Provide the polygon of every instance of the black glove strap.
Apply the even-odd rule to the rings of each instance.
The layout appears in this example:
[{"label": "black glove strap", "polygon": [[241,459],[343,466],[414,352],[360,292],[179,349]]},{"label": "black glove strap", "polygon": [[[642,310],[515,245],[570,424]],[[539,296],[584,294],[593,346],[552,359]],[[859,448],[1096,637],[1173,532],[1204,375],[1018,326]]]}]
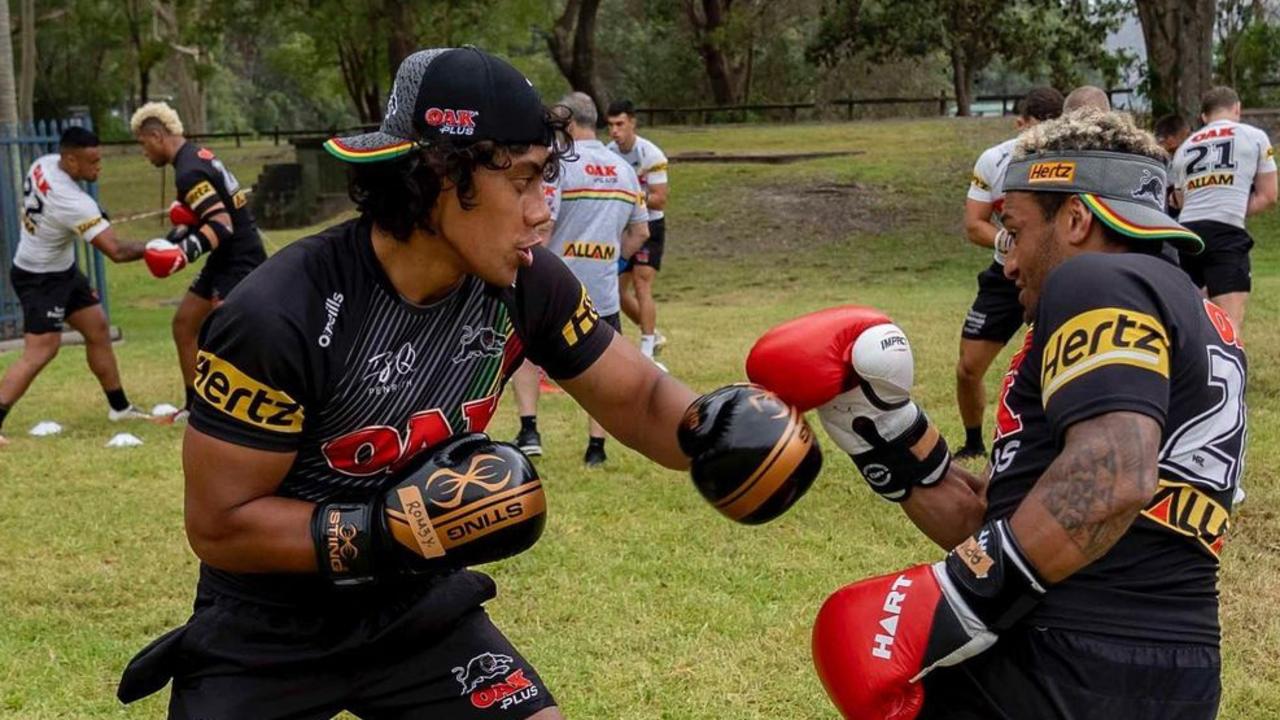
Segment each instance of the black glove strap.
[{"label": "black glove strap", "polygon": [[333,502],[317,504],[311,523],[312,538],[315,545],[320,572],[335,585],[341,587],[362,585],[373,582],[375,565],[373,556],[375,552],[374,530],[375,510],[374,503],[344,503]]},{"label": "black glove strap", "polygon": [[189,263],[193,262],[202,255],[210,251],[211,247],[209,241],[205,235],[196,229],[192,229],[184,236],[174,242],[181,250]]},{"label": "black glove strap", "polygon": [[890,442],[880,436],[871,420],[861,417],[854,419],[852,429],[874,446],[871,450],[850,456],[872,490],[894,503],[906,501],[915,485],[926,486],[935,484],[944,477],[951,462],[951,456],[946,442],[921,411],[907,431]]},{"label": "black glove strap", "polygon": [[1042,599],[1048,586],[1026,559],[1004,520],[992,520],[983,526],[977,534],[959,545],[946,557],[945,564],[947,573],[971,610],[989,629],[999,632],[1007,629],[1031,611]]}]

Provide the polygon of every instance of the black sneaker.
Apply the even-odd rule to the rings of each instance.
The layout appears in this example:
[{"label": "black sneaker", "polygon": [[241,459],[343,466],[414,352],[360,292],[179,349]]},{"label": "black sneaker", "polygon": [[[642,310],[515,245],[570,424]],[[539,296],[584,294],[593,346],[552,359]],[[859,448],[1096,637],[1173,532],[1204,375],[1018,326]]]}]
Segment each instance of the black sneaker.
[{"label": "black sneaker", "polygon": [[607,456],[603,446],[593,445],[589,444],[583,458],[585,466],[594,467],[604,464],[607,460]]},{"label": "black sneaker", "polygon": [[985,446],[964,446],[952,456],[953,458],[963,460],[977,458],[983,458],[987,456],[987,451]]},{"label": "black sneaker", "polygon": [[540,456],[543,454],[539,431],[531,429],[523,429],[518,433],[515,443],[524,454],[528,456]]}]

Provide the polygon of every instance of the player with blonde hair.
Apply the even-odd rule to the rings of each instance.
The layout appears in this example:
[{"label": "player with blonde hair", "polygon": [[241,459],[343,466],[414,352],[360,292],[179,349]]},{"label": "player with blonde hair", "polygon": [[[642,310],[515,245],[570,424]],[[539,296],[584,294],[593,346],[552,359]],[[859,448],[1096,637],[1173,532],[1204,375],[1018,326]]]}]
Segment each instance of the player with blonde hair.
[{"label": "player with blonde hair", "polygon": [[150,102],[139,108],[131,118],[131,130],[149,161],[157,167],[173,164],[178,198],[169,213],[174,226],[166,238],[149,241],[144,258],[153,275],[160,278],[170,276],[203,255],[210,256],[188,289],[173,319],[172,330],[186,391],[186,402],[172,420],[184,421],[193,396],[197,372],[197,335],[204,320],[244,277],[266,259],[264,247],[247,202],[246,194],[233,174],[212,151],[187,141],[179,114],[163,102]]}]

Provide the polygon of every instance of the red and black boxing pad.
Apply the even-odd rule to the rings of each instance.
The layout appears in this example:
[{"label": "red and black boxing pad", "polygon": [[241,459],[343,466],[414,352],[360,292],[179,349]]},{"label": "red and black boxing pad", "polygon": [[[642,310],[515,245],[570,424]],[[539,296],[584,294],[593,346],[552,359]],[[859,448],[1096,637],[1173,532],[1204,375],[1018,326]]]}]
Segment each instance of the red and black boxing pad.
[{"label": "red and black boxing pad", "polygon": [[748,524],[764,523],[782,514],[804,495],[821,469],[822,455],[811,429],[799,411],[763,388],[747,384],[737,384],[721,388],[698,398],[687,410],[678,431],[678,440],[683,451],[692,458],[691,475],[697,490],[720,512],[731,519]]},{"label": "red and black boxing pad", "polygon": [[751,382],[763,386],[803,412],[816,408],[856,386],[859,381],[851,366],[850,351],[853,342],[868,328],[893,322],[887,316],[874,308],[850,305],[826,309],[798,317],[770,329],[756,341],[746,359],[746,373]]}]

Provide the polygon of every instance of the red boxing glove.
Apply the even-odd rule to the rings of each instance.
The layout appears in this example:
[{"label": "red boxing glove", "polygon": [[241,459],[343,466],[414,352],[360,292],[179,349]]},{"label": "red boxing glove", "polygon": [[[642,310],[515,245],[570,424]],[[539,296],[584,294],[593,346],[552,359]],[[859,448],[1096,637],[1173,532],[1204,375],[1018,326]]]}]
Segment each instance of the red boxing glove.
[{"label": "red boxing glove", "polygon": [[755,343],[746,360],[746,371],[751,382],[763,386],[803,412],[819,407],[859,384],[850,362],[851,345],[868,328],[892,322],[887,316],[874,308],[850,305],[814,312],[786,322],[768,331]]},{"label": "red boxing glove", "polygon": [[853,583],[837,591],[825,602],[816,619],[813,634],[813,653],[817,672],[832,701],[844,717],[853,720],[913,720],[924,705],[925,689],[919,680],[936,667],[956,665],[992,647],[999,632],[1010,627],[1027,614],[1044,595],[1046,585],[1025,559],[1003,520],[992,521],[950,553],[946,559],[932,565],[919,565],[894,573]]},{"label": "red boxing glove", "polygon": [[192,228],[199,224],[199,219],[191,209],[184,204],[178,201],[174,201],[169,208],[169,217],[171,224],[175,227],[184,226]]},{"label": "red boxing glove", "polygon": [[157,278],[164,278],[174,274],[184,268],[188,263],[187,255],[180,246],[162,238],[158,238],[146,242],[143,258],[151,274]]}]

